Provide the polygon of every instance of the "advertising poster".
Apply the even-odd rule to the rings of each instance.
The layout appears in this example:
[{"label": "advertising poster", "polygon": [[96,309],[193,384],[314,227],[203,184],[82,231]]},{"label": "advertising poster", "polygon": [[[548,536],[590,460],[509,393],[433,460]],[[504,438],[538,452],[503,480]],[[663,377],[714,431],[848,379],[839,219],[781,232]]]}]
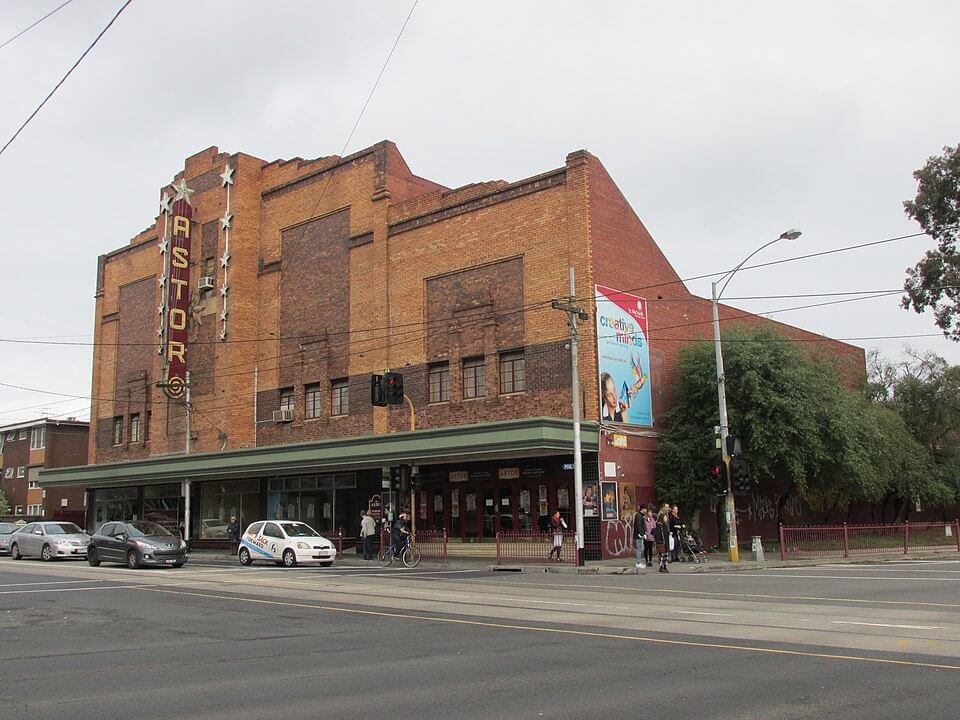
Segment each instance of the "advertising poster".
[{"label": "advertising poster", "polygon": [[596,315],[599,369],[601,421],[653,427],[651,384],[649,380],[649,361],[647,305],[645,299],[598,285],[596,289]]},{"label": "advertising poster", "polygon": [[617,482],[601,482],[602,519],[607,520],[618,520],[618,503]]},{"label": "advertising poster", "polygon": [[596,482],[583,481],[583,511],[584,517],[596,517],[598,514],[598,490]]}]

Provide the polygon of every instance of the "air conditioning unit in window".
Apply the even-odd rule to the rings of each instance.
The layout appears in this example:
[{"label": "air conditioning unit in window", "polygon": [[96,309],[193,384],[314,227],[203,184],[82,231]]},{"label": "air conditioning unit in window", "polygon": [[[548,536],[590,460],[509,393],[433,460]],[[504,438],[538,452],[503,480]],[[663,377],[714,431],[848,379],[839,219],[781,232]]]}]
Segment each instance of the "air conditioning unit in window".
[{"label": "air conditioning unit in window", "polygon": [[277,410],[273,411],[273,421],[276,423],[292,422],[294,418],[293,415],[293,411],[288,409],[281,410]]},{"label": "air conditioning unit in window", "polygon": [[211,291],[215,289],[215,278],[212,276],[204,276],[199,278],[198,285],[198,291],[203,292],[207,291]]}]

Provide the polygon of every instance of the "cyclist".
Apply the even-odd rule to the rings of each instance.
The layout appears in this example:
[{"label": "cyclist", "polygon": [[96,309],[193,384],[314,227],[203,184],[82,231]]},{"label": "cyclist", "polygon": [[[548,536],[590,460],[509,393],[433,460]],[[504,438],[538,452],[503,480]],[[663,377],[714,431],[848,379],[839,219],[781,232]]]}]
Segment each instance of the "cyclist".
[{"label": "cyclist", "polygon": [[410,532],[408,521],[408,516],[405,512],[400,514],[393,527],[392,537],[392,541],[394,549],[394,557],[398,559],[402,557],[405,550],[409,542]]}]

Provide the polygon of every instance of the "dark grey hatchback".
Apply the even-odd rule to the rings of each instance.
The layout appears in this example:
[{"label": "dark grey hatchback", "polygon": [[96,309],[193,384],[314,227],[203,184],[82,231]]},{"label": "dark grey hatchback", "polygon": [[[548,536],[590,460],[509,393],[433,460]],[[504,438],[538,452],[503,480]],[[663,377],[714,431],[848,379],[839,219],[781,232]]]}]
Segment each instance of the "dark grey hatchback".
[{"label": "dark grey hatchback", "polygon": [[132,569],[142,566],[157,566],[180,567],[187,561],[186,545],[179,536],[173,534],[159,524],[148,521],[135,521],[131,522],[107,522],[92,537],[87,552],[87,558],[90,565],[96,567],[102,562],[116,562],[125,564]]}]

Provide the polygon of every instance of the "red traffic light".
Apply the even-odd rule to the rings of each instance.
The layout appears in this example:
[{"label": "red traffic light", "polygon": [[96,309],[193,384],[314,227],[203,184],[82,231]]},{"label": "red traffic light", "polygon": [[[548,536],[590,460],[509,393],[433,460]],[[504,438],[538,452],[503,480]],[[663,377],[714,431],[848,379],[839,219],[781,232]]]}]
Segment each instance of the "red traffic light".
[{"label": "red traffic light", "polygon": [[712,474],[715,476],[720,476],[722,473],[722,465],[720,464],[715,464],[712,468]]}]

